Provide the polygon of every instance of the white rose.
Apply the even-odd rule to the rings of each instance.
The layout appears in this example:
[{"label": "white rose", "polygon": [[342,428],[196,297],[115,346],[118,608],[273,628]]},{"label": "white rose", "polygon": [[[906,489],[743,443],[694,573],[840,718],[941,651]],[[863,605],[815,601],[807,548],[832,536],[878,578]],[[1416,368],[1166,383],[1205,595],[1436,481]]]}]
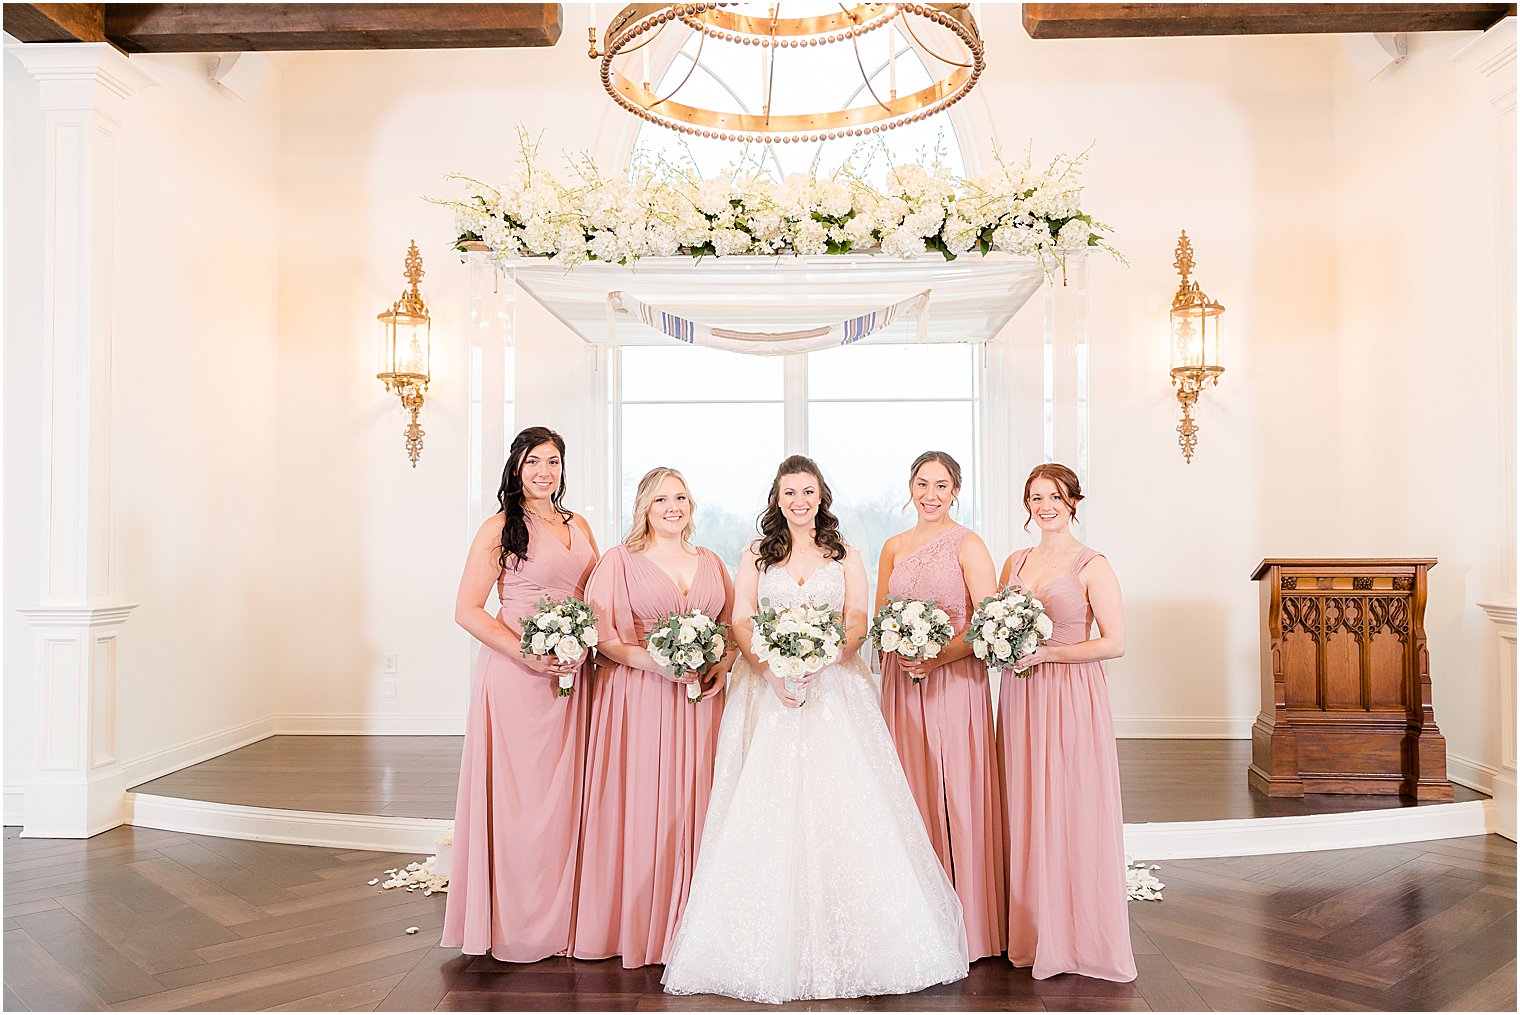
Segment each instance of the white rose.
[{"label": "white rose", "polygon": [[924,648],[923,655],[926,658],[935,658],[941,651],[941,645],[931,642]]},{"label": "white rose", "polygon": [[536,633],[532,636],[531,645],[531,653],[537,655],[544,655],[548,650],[547,639],[543,633]]},{"label": "white rose", "polygon": [[947,624],[949,621],[949,615],[942,609],[936,608],[931,615],[932,619],[935,624]]},{"label": "white rose", "polygon": [[652,659],[662,667],[669,667],[672,659],[656,646],[650,646],[649,651]]},{"label": "white rose", "polygon": [[582,646],[577,638],[566,636],[559,639],[554,650],[557,656],[568,661],[576,658],[582,653]]},{"label": "white rose", "polygon": [[973,653],[977,659],[986,659],[988,647],[986,642],[978,639],[973,642]]},{"label": "white rose", "polygon": [[562,632],[569,632],[573,626],[570,618],[563,616],[556,617],[558,629]]},{"label": "white rose", "polygon": [[823,652],[826,664],[832,664],[840,658],[840,650],[837,645],[825,645]]},{"label": "white rose", "polygon": [[916,647],[921,648],[928,644],[929,640],[927,634],[918,630],[912,634],[909,641]]},{"label": "white rose", "polygon": [[1047,615],[1041,614],[1035,621],[1035,629],[1042,638],[1049,638],[1053,631],[1053,624]]},{"label": "white rose", "polygon": [[901,637],[895,632],[891,631],[887,631],[882,633],[880,646],[883,651],[890,652],[896,652],[901,642]]},{"label": "white rose", "polygon": [[583,644],[588,648],[592,647],[598,644],[599,640],[597,629],[593,626],[585,629],[582,633],[580,639]]},{"label": "white rose", "polygon": [[988,604],[986,610],[988,616],[992,618],[1002,618],[1007,612],[1009,607],[1004,601],[995,601]]},{"label": "white rose", "polygon": [[918,601],[913,601],[908,603],[904,609],[904,615],[909,618],[915,618],[921,616],[925,611],[925,607],[923,603]]},{"label": "white rose", "polygon": [[1038,640],[1034,633],[1032,632],[1025,637],[1020,649],[1020,655],[1027,655],[1033,652],[1038,646]]},{"label": "white rose", "polygon": [[798,658],[791,658],[786,661],[788,676],[793,679],[799,678],[807,673],[807,667],[803,660]]},{"label": "white rose", "polygon": [[817,645],[813,639],[804,637],[798,641],[798,652],[804,656],[811,654]]},{"label": "white rose", "polygon": [[992,647],[997,658],[1008,658],[1012,652],[1012,645],[1005,639],[999,638],[992,643]]},{"label": "white rose", "polygon": [[695,641],[697,637],[697,631],[694,625],[689,622],[683,621],[680,625],[680,635],[679,640],[681,644],[689,644]]},{"label": "white rose", "polygon": [[984,639],[991,641],[997,638],[999,625],[995,621],[989,620],[982,625],[981,634]]}]

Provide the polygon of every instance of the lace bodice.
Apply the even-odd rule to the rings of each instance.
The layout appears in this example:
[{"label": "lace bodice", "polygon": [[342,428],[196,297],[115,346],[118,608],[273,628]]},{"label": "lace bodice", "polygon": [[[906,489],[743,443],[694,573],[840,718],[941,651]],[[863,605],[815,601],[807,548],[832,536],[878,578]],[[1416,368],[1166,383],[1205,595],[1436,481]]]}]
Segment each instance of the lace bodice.
[{"label": "lace bodice", "polygon": [[968,529],[957,526],[931,539],[914,551],[897,561],[889,577],[888,592],[893,596],[936,601],[950,616],[952,625],[958,629],[964,625],[969,611],[969,599],[959,561],[961,544]]},{"label": "lace bodice", "polygon": [[838,560],[831,560],[818,567],[799,585],[783,566],[775,566],[760,574],[757,590],[759,599],[768,600],[773,607],[789,608],[807,601],[843,612],[845,600],[845,583],[843,563]]}]

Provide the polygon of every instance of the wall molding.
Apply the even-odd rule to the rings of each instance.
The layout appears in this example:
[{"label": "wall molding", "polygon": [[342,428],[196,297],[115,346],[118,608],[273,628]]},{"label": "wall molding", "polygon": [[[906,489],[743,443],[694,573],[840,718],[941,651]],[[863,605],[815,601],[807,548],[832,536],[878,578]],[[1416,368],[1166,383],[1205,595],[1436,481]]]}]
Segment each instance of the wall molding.
[{"label": "wall molding", "polygon": [[1494,796],[1494,780],[1498,773],[1498,769],[1480,762],[1447,752],[1447,775],[1451,781],[1490,796]]},{"label": "wall molding", "polygon": [[366,713],[287,713],[276,715],[273,720],[273,733],[279,735],[376,735],[399,736],[464,736],[467,717],[462,713],[444,712],[440,713],[408,713],[393,715]]},{"label": "wall molding", "polygon": [[437,853],[437,840],[453,826],[450,820],[260,808],[129,792],[127,796],[127,823],[138,826],[218,837],[361,850],[430,854]]},{"label": "wall molding", "polygon": [[24,811],[25,789],[24,785],[6,785],[3,790],[3,816],[0,816],[0,822],[7,826],[20,826],[24,824]]},{"label": "wall molding", "polygon": [[1249,716],[1183,717],[1167,716],[1115,716],[1113,721],[1117,739],[1194,739],[1249,740],[1251,736],[1251,727],[1256,718],[1254,714]]},{"label": "wall molding", "polygon": [[1125,849],[1128,855],[1141,860],[1183,859],[1308,852],[1488,834],[1493,828],[1493,802],[1485,800],[1340,814],[1187,822],[1156,822],[1125,825]]},{"label": "wall molding", "polygon": [[128,789],[262,740],[275,733],[274,718],[266,716],[190,740],[180,744],[141,756],[123,763]]}]

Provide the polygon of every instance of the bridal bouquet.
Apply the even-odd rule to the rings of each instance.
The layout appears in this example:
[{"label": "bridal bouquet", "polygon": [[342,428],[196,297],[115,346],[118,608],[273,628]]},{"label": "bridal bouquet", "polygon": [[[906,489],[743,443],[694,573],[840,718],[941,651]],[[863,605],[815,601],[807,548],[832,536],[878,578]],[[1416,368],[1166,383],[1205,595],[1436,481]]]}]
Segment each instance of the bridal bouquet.
[{"label": "bridal bouquet", "polygon": [[[564,661],[573,661],[597,645],[596,615],[588,604],[576,598],[552,599],[544,597],[537,602],[535,612],[523,617],[521,645],[523,657],[553,655]],[[574,673],[559,677],[559,696],[568,696],[574,690]]]},{"label": "bridal bouquet", "polygon": [[752,653],[785,683],[786,689],[801,701],[803,696],[798,680],[838,661],[842,653],[845,631],[839,611],[809,602],[779,610],[770,606],[768,599],[761,599],[761,611],[753,617],[754,631],[752,642]]},{"label": "bridal bouquet", "polygon": [[[727,649],[726,626],[707,616],[699,609],[683,614],[672,613],[649,633],[647,641],[647,648],[652,658],[673,676],[686,672],[699,672],[722,659]],[[698,680],[687,685],[688,701],[694,703],[701,700],[703,691]]]},{"label": "bridal bouquet", "polygon": [[[937,657],[954,635],[948,614],[939,608],[936,600],[923,601],[902,597],[890,597],[874,617],[869,632],[870,641],[882,654],[894,654],[905,660],[931,659]],[[911,681],[917,685],[923,679],[916,676]]]},{"label": "bridal bouquet", "polygon": [[[1049,637],[1053,629],[1052,622],[1045,614],[1043,605],[1038,599],[1010,586],[981,601],[969,623],[964,637],[972,645],[975,656],[985,661],[990,669],[1004,670],[1011,669],[1014,660],[1033,651]],[[1014,672],[1017,677],[1028,676],[1029,669]]]}]

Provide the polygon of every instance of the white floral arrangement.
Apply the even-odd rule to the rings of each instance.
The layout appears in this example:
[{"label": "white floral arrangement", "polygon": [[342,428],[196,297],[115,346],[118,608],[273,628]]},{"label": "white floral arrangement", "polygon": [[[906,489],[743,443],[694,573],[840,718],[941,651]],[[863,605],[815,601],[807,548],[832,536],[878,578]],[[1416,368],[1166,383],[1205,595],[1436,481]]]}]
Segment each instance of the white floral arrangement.
[{"label": "white floral arrangement", "polygon": [[[1053,626],[1039,600],[1016,588],[1007,587],[981,601],[968,624],[964,637],[971,644],[976,658],[983,660],[990,670],[1011,670],[1015,659],[1031,653],[1051,635]],[[1029,669],[1014,671],[1016,677],[1028,676]]]},{"label": "white floral arrangement", "polygon": [[[876,649],[884,654],[894,654],[905,660],[933,659],[938,656],[953,637],[949,615],[939,607],[936,600],[922,601],[905,597],[889,597],[873,618],[869,631],[869,638]],[[911,681],[917,685],[923,678],[914,676]]]},{"label": "white floral arrangement", "polygon": [[[700,672],[721,660],[727,651],[726,626],[711,618],[700,609],[681,614],[673,613],[648,633],[647,648],[652,658],[672,676],[690,672]],[[701,700],[703,692],[699,680],[687,684],[687,701],[694,703]]]},{"label": "white floral arrangement", "polygon": [[830,180],[793,173],[780,183],[742,164],[724,175],[704,179],[683,167],[636,165],[631,174],[605,173],[586,156],[570,159],[571,177],[559,179],[538,164],[537,146],[520,130],[519,171],[499,188],[457,173],[447,177],[465,184],[464,199],[429,199],[454,209],[458,250],[484,243],[499,261],[542,255],[570,267],[590,261],[630,264],[642,257],[841,254],[877,251],[891,258],[910,258],[933,251],[950,260],[963,253],[1002,251],[1035,260],[1050,272],[1070,253],[1096,248],[1118,255],[1102,234],[1111,229],[1081,209],[1080,168],[1088,153],[1057,157],[1044,167],[1035,167],[1031,156],[1010,165],[999,157],[995,168],[971,178],[955,177],[938,164],[898,164],[886,173],[884,188],[872,186],[848,163]]},{"label": "white floral arrangement", "polygon": [[752,654],[783,680],[788,691],[801,701],[806,699],[798,680],[840,660],[845,631],[839,612],[834,609],[809,602],[779,610],[770,606],[769,599],[761,599],[760,612],[753,617]]},{"label": "white floral arrangement", "polygon": [[[555,599],[544,597],[537,602],[535,612],[523,617],[521,645],[524,657],[553,655],[565,662],[572,662],[594,648],[598,642],[596,614],[588,604],[574,597]],[[558,694],[567,697],[574,689],[574,672],[559,677]]]}]

